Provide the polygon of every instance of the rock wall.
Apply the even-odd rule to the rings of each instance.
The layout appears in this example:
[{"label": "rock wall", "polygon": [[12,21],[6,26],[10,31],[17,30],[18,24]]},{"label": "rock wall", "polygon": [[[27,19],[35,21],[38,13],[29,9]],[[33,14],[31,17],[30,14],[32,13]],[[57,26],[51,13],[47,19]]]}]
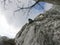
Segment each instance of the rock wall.
[{"label": "rock wall", "polygon": [[60,5],[60,0],[35,0],[33,1],[45,2],[53,4]]},{"label": "rock wall", "polygon": [[0,36],[0,45],[15,45],[15,39],[11,39],[5,36]]},{"label": "rock wall", "polygon": [[60,6],[58,5],[54,5],[51,9],[43,14],[38,15],[33,21],[32,23],[26,23],[22,28],[17,34],[15,38],[16,45],[60,45]]}]

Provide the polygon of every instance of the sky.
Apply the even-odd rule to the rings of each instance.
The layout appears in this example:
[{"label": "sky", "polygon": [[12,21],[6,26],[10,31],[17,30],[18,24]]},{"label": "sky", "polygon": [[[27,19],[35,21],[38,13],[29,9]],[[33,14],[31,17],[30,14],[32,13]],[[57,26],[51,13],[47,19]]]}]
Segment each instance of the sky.
[{"label": "sky", "polygon": [[[10,4],[8,0],[7,1],[5,8],[4,7],[3,3],[1,3],[2,0],[0,0],[0,34],[1,36],[6,36],[10,38],[14,38],[18,32],[18,31],[20,31],[21,28],[22,28],[23,25],[28,22],[28,18],[31,18],[34,19],[38,14],[43,13],[45,9],[46,11],[49,10],[52,7],[52,4],[44,3],[44,2],[39,3],[44,7],[44,10],[42,10],[42,8],[39,5],[36,5],[33,9],[31,9],[30,13],[28,14],[28,16],[27,16],[27,13],[28,11],[24,10],[24,12],[22,10],[14,13],[15,10],[17,10],[19,8],[19,6],[22,7],[21,5],[23,5],[25,3],[25,5],[24,6],[26,6],[27,7],[28,6],[28,1],[31,2],[29,3],[29,6],[32,5],[33,3],[36,3],[34,1],[31,1],[31,0],[23,0],[23,1],[22,0],[19,0],[19,3],[16,0],[10,0]],[[22,3],[20,3],[22,1]],[[16,5],[16,4],[18,4]],[[12,2],[11,1],[12,1]],[[27,3],[27,4],[26,3]],[[18,5],[18,6],[17,5]],[[25,12],[25,13],[24,13]]]}]

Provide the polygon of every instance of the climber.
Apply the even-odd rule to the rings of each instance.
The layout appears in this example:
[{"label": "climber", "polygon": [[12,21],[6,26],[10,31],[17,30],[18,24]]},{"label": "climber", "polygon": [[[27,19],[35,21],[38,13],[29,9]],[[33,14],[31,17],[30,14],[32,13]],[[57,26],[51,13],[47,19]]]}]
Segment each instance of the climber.
[{"label": "climber", "polygon": [[29,18],[29,20],[28,18],[29,24],[33,22],[33,20]]}]

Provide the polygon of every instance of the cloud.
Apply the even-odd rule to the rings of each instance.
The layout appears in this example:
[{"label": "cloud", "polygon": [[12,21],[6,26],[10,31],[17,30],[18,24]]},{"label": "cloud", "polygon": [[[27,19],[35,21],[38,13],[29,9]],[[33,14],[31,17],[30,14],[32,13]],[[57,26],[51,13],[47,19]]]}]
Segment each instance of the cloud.
[{"label": "cloud", "polygon": [[1,15],[0,16],[0,35],[2,36],[6,36],[12,38],[14,38],[17,32],[18,32],[17,28],[16,28],[11,25],[9,25],[5,17]]},{"label": "cloud", "polygon": [[[12,38],[16,37],[15,36],[21,28],[26,22],[27,20],[26,21],[26,17],[27,16],[23,15],[23,12],[19,12],[21,11],[15,13],[15,15],[13,15],[13,11],[17,9],[16,2],[17,4],[16,0],[13,0],[12,3],[7,3],[7,5],[4,11],[3,4],[0,3],[0,35],[2,36],[6,36]],[[25,2],[27,0],[23,1]]]}]

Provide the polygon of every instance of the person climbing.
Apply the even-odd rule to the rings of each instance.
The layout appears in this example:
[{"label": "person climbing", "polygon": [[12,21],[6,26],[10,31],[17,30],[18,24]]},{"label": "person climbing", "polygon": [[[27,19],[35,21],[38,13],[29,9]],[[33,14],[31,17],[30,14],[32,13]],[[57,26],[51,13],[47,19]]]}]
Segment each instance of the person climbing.
[{"label": "person climbing", "polygon": [[29,24],[33,22],[33,20],[29,18],[29,20],[28,18]]}]

